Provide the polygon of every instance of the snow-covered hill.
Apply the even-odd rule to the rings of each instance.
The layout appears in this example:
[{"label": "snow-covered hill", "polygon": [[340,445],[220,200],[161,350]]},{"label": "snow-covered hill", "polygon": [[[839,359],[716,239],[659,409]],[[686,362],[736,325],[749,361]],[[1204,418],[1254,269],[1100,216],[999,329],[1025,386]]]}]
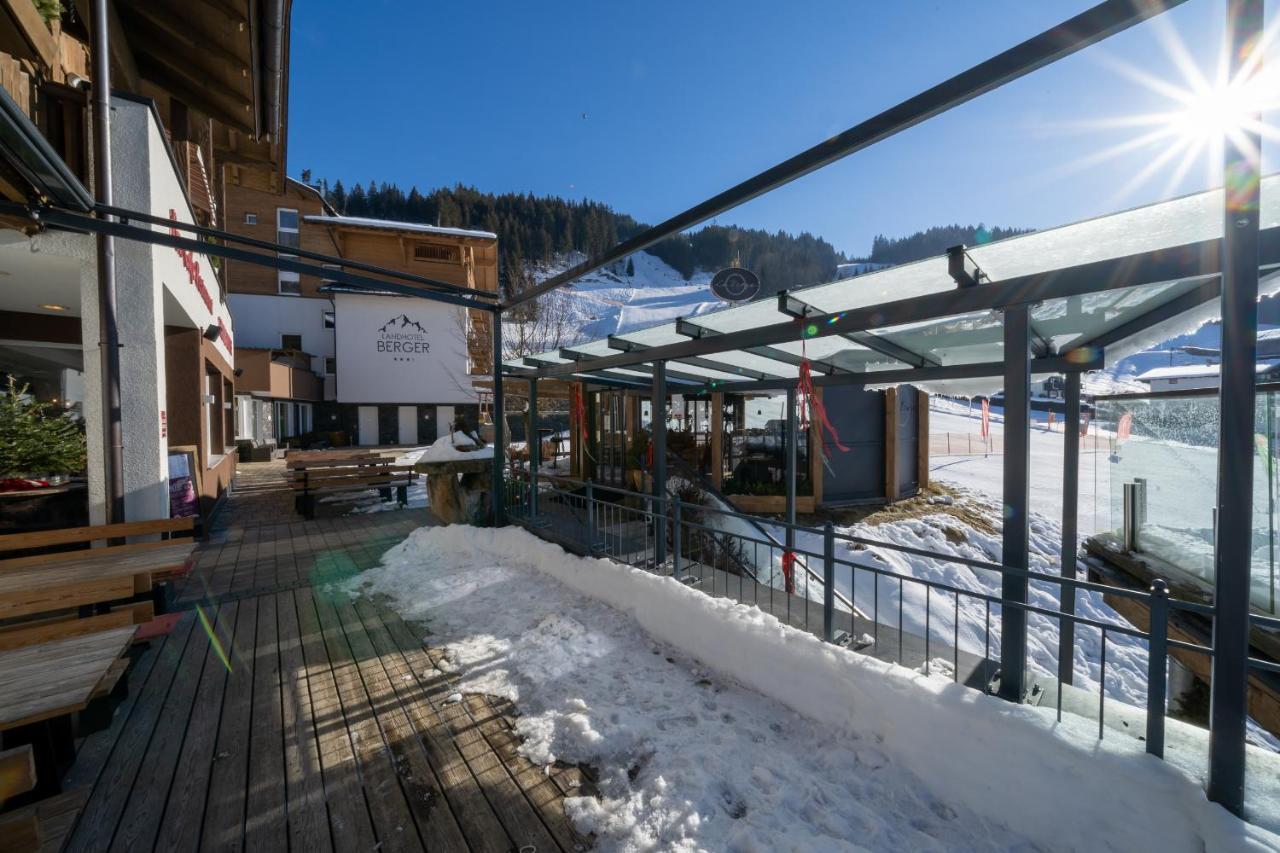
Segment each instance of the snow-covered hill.
[{"label": "snow-covered hill", "polygon": [[[584,277],[570,287],[556,292],[550,297],[564,313],[570,341],[586,341],[708,312],[726,306],[712,296],[708,286],[713,273],[699,271],[688,282],[674,269],[658,258],[644,251],[632,256],[633,275],[626,275],[626,263],[615,265]],[[583,260],[581,254],[572,254],[534,270],[534,278],[540,282],[560,273]]]}]

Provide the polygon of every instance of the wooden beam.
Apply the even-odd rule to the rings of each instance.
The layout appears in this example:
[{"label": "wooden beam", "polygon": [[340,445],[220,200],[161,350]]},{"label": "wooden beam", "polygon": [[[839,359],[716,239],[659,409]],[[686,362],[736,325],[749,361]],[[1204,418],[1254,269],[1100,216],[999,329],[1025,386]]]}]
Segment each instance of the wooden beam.
[{"label": "wooden beam", "polygon": [[898,445],[897,436],[898,416],[898,388],[889,388],[884,391],[884,402],[885,418],[884,422],[885,440],[885,452],[884,456],[885,472],[885,497],[890,504],[898,499],[898,486],[896,472]]},{"label": "wooden beam", "polygon": [[37,782],[33,748],[28,744],[0,752],[0,804],[12,797],[32,790]]},{"label": "wooden beam", "polygon": [[142,76],[175,95],[190,106],[207,116],[229,127],[253,135],[253,128],[249,117],[237,116],[234,111],[210,99],[205,93],[218,94],[230,98],[238,103],[244,101],[242,96],[209,81],[200,82],[192,78],[184,71],[174,68],[152,55],[145,54],[138,57],[139,67]]},{"label": "wooden beam", "polygon": [[58,47],[55,39],[31,0],[0,0],[0,4],[7,12],[25,43],[31,47],[36,58],[50,69],[58,69],[60,65]]},{"label": "wooden beam", "polygon": [[[148,41],[161,45],[171,41],[176,41],[230,66],[239,74],[247,77],[249,69],[249,61],[222,45],[222,37],[194,27],[191,20],[180,20],[174,16],[170,8],[148,2],[126,7],[126,16],[129,20],[131,31],[140,32]],[[78,5],[88,0],[77,0]]]},{"label": "wooden beam", "polygon": [[[118,14],[118,4],[107,2],[109,50],[113,75],[119,75],[112,81],[120,88],[136,92],[139,88],[140,76],[136,60]],[[89,0],[74,0],[75,11],[88,28],[92,29],[92,18]]]}]

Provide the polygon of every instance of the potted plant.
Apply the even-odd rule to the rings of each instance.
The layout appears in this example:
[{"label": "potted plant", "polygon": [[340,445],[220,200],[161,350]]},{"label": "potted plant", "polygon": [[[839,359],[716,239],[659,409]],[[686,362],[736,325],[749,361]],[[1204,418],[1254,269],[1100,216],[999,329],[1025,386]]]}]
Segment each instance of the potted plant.
[{"label": "potted plant", "polygon": [[65,481],[71,474],[82,472],[86,464],[86,444],[82,425],[52,405],[39,402],[29,393],[29,386],[19,387],[14,377],[10,376],[6,387],[0,394],[0,491],[36,488]]}]

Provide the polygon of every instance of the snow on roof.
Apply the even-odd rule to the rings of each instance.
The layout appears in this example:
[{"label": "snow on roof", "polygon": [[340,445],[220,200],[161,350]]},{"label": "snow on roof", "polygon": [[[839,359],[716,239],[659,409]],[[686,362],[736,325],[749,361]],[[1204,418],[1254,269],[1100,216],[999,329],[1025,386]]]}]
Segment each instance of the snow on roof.
[{"label": "snow on roof", "polygon": [[330,225],[338,225],[418,232],[442,235],[491,239],[498,239],[494,232],[435,226],[417,223],[359,217],[338,216],[308,215],[303,218],[309,222]]},{"label": "snow on roof", "polygon": [[[1142,381],[1165,379],[1218,376],[1220,369],[1220,364],[1210,364],[1208,365],[1186,365],[1159,367],[1146,371],[1135,378]],[[1265,372],[1276,366],[1272,363],[1259,363],[1254,366],[1259,374]]]}]

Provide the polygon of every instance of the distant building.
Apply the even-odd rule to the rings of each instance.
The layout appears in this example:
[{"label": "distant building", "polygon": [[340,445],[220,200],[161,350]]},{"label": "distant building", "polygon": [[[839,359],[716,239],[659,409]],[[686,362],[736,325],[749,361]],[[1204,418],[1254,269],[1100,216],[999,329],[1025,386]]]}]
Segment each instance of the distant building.
[{"label": "distant building", "polygon": [[[1220,364],[1203,364],[1160,367],[1149,370],[1137,376],[1136,379],[1149,385],[1152,391],[1168,391],[1214,389],[1219,387]],[[1280,363],[1258,363],[1256,367],[1258,374],[1258,381],[1273,381],[1280,377]]]},{"label": "distant building", "polygon": [[[458,415],[478,409],[477,379],[489,379],[489,319],[487,314],[391,293],[372,293],[321,279],[232,261],[228,266],[229,303],[238,325],[237,354],[245,371],[237,388],[236,438],[264,448],[320,440],[366,445],[400,445],[429,443],[445,432]],[[227,188],[229,229],[237,233],[476,290],[497,292],[497,237],[488,232],[338,215],[314,187],[289,179],[281,193],[255,183]]]}]

